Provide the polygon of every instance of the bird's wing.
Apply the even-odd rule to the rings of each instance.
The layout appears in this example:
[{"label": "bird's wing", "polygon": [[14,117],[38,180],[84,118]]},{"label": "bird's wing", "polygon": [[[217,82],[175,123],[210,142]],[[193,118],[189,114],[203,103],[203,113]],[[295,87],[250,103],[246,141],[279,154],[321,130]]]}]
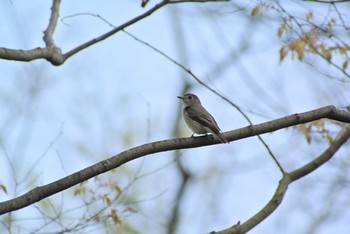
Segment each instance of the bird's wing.
[{"label": "bird's wing", "polygon": [[188,107],[187,110],[188,116],[195,121],[206,127],[210,128],[214,133],[218,134],[220,131],[220,129],[217,124],[215,120],[211,114],[203,108],[202,108],[199,110],[198,110],[194,108]]}]

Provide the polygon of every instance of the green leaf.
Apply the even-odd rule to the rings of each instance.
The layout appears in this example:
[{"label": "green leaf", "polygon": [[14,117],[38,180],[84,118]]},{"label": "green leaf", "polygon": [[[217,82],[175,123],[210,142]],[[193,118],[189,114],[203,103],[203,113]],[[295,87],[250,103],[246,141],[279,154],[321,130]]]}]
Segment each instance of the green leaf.
[{"label": "green leaf", "polygon": [[347,69],[349,60],[345,60],[342,65],[343,70],[346,70]]}]

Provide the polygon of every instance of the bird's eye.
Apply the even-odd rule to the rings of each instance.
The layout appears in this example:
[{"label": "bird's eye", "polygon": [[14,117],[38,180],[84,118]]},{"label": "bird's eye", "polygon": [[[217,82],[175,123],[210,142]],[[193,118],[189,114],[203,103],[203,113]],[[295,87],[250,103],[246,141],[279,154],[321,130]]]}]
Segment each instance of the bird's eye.
[{"label": "bird's eye", "polygon": [[187,98],[191,99],[194,97],[190,96]]}]

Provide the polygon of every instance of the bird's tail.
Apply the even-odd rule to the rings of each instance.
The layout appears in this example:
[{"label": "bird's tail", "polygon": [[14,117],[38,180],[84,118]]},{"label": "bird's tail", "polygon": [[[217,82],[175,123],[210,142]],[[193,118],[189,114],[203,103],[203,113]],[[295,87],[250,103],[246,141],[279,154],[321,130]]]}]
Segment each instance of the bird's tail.
[{"label": "bird's tail", "polygon": [[220,132],[218,133],[213,133],[215,136],[219,138],[222,143],[229,143],[229,142]]}]

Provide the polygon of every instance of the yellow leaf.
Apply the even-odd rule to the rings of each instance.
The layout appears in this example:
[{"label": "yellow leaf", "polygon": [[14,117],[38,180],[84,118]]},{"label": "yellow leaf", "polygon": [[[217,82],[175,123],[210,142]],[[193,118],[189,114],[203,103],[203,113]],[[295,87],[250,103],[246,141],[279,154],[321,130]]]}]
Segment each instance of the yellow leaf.
[{"label": "yellow leaf", "polygon": [[122,224],[122,221],[119,217],[115,209],[112,209],[111,212],[111,218],[112,218],[114,223],[117,224]]},{"label": "yellow leaf", "polygon": [[333,142],[333,138],[328,134],[326,137],[327,140],[329,144],[332,144]]},{"label": "yellow leaf", "polygon": [[110,198],[106,195],[105,194],[104,199],[107,204],[107,205],[111,205],[112,202]]},{"label": "yellow leaf", "polygon": [[338,47],[338,52],[343,55],[347,54],[346,53],[346,52],[345,48],[342,47]]},{"label": "yellow leaf", "polygon": [[280,51],[280,61],[282,61],[288,53],[288,47],[284,46],[280,49],[279,53]]},{"label": "yellow leaf", "polygon": [[260,9],[260,6],[258,5],[256,6],[252,9],[251,14],[253,17],[257,15]]},{"label": "yellow leaf", "polygon": [[282,33],[282,29],[280,28],[278,28],[277,35],[279,38],[281,37]]},{"label": "yellow leaf", "polygon": [[122,190],[119,185],[115,184],[114,183],[113,187],[115,191],[119,194],[123,193],[122,192]]},{"label": "yellow leaf", "polygon": [[303,59],[305,44],[306,43],[302,40],[297,40],[296,43],[295,47],[295,51],[296,51],[298,55],[298,59],[301,61]]},{"label": "yellow leaf", "polygon": [[300,128],[306,139],[308,144],[310,144],[311,141],[310,128],[305,125],[306,124],[302,124],[301,123]]},{"label": "yellow leaf", "polygon": [[278,29],[277,33],[278,37],[281,37],[284,31],[286,31],[286,23],[283,23]]},{"label": "yellow leaf", "polygon": [[86,188],[84,187],[79,187],[75,188],[74,192],[74,196],[78,195],[82,193],[84,194],[86,192]]},{"label": "yellow leaf", "polygon": [[331,50],[327,49],[329,50],[325,50],[323,54],[324,56],[327,60],[328,61],[330,61],[332,57]]},{"label": "yellow leaf", "polygon": [[305,43],[303,40],[299,39],[297,40],[296,40],[289,44],[288,46],[290,50],[297,53],[299,61],[300,59],[300,62],[303,58],[304,53]]},{"label": "yellow leaf", "polygon": [[281,26],[282,30],[286,30],[287,26],[286,23],[283,23]]}]

